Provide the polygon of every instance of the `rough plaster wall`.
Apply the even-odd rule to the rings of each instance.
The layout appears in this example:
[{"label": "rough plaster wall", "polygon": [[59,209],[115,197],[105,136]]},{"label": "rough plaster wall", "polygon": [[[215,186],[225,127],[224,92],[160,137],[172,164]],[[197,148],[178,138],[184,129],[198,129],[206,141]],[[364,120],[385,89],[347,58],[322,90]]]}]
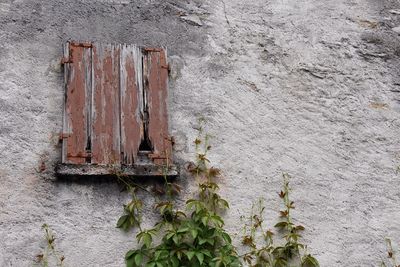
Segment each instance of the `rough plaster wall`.
[{"label": "rough plaster wall", "polygon": [[[399,117],[400,113],[399,36],[391,29],[400,25],[400,15],[389,13],[391,9],[400,9],[399,1],[369,0],[315,0],[191,1],[152,1],[95,0],[77,1],[1,0],[0,8],[0,266],[31,266],[33,256],[40,251],[42,234],[40,227],[46,221],[57,234],[57,245],[65,253],[67,266],[123,266],[123,252],[134,246],[133,233],[125,234],[115,228],[115,223],[128,196],[113,183],[84,182],[80,183],[60,182],[54,179],[52,169],[59,159],[60,152],[56,137],[61,128],[63,81],[59,63],[62,43],[69,39],[133,43],[148,45],[168,45],[173,68],[170,92],[171,128],[177,141],[176,154],[177,162],[191,160],[197,117],[206,117],[209,133],[214,135],[211,160],[224,171],[222,193],[231,201],[231,209],[226,218],[228,230],[234,234],[241,231],[240,215],[247,215],[252,203],[259,197],[265,198],[267,224],[273,225],[280,204],[275,192],[280,188],[282,171],[292,174],[293,198],[297,203],[296,218],[308,228],[304,235],[310,249],[320,261],[321,266],[376,266],[384,251],[384,236],[391,236],[395,244],[400,244],[400,188],[396,168],[400,164]],[[195,187],[193,181],[182,181],[186,189],[182,199],[190,195]],[[151,199],[145,197],[147,205],[146,216],[152,222]],[[178,17],[182,11],[194,16],[187,22]],[[41,160],[46,163],[46,171],[38,173]]]}]

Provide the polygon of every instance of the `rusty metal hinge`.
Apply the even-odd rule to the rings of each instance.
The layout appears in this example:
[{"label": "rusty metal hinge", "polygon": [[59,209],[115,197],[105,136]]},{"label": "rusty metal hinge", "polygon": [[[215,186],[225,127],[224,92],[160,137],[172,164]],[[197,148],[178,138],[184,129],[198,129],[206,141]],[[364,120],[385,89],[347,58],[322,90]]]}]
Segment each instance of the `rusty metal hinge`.
[{"label": "rusty metal hinge", "polygon": [[61,64],[72,63],[73,61],[72,60],[72,56],[68,57],[63,57],[61,60]]},{"label": "rusty metal hinge", "polygon": [[159,66],[164,69],[168,69],[166,70],[170,71],[170,65],[168,64],[164,65]]},{"label": "rusty metal hinge", "polygon": [[93,47],[93,44],[89,42],[72,42],[71,41],[70,46],[78,47],[91,48]]},{"label": "rusty metal hinge", "polygon": [[71,137],[71,134],[67,133],[59,133],[59,140],[67,139],[67,138]]}]

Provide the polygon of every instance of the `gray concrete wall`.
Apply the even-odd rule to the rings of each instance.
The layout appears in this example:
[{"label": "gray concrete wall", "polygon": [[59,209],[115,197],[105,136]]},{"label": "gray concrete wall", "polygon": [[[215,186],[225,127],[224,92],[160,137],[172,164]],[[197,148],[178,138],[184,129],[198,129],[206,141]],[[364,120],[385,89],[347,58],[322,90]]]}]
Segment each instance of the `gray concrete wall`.
[{"label": "gray concrete wall", "polygon": [[[62,44],[69,39],[168,46],[173,69],[170,90],[171,132],[176,138],[176,160],[182,162],[192,159],[196,121],[199,116],[206,117],[209,133],[214,135],[211,160],[223,170],[222,193],[231,203],[231,211],[226,215],[227,228],[233,234],[241,232],[240,215],[247,215],[253,201],[262,196],[266,203],[266,223],[273,225],[280,203],[276,193],[280,188],[282,171],[293,175],[293,198],[297,203],[295,218],[308,228],[304,236],[311,250],[325,267],[362,266],[376,266],[385,249],[384,236],[391,236],[395,244],[400,244],[399,176],[395,170],[400,164],[400,84],[399,67],[400,45],[396,27],[400,25],[400,15],[390,10],[400,9],[400,2],[393,0],[282,0],[224,1],[86,0],[0,0],[0,266],[31,266],[34,257],[43,245],[40,226],[46,221],[56,232],[58,247],[65,253],[67,266],[124,266],[124,252],[134,246],[133,233],[125,234],[114,226],[128,196],[112,183],[60,183],[54,177],[53,168],[60,159],[60,148],[57,144],[57,136],[61,129],[63,90],[63,77],[59,61],[62,55]],[[147,204],[145,214],[150,227],[154,216],[149,198],[143,196]],[[192,194],[195,181],[181,181],[185,188],[182,199]],[[195,17],[186,22],[177,15],[182,11]],[[39,165],[44,160],[47,171],[38,174]]]}]

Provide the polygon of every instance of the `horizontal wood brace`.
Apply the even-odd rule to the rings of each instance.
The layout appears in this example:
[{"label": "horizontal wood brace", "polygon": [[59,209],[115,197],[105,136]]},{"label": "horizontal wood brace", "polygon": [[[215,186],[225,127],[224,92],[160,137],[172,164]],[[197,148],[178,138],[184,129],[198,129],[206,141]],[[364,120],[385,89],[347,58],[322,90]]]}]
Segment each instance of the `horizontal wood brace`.
[{"label": "horizontal wood brace", "polygon": [[148,153],[148,157],[151,159],[167,159],[167,158],[166,156],[162,156],[159,154],[154,153],[150,153],[149,155]]},{"label": "horizontal wood brace", "polygon": [[85,153],[79,153],[77,154],[67,153],[67,157],[74,158],[91,158],[92,156],[92,154],[87,152]]},{"label": "horizontal wood brace", "polygon": [[144,51],[147,52],[161,52],[164,50],[161,48],[144,48]]}]

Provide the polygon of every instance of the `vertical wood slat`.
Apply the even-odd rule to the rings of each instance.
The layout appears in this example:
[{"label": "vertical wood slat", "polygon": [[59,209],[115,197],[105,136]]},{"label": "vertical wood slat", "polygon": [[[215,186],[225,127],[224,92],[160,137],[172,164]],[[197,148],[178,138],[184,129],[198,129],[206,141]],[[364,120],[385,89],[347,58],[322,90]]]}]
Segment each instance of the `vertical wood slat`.
[{"label": "vertical wood slat", "polygon": [[120,53],[121,49],[119,45],[105,45],[94,43],[93,48],[93,88],[92,121],[92,158],[91,163],[100,164],[120,164],[120,72]]},{"label": "vertical wood slat", "polygon": [[166,164],[168,160],[171,164],[172,145],[171,140],[168,134],[168,113],[167,106],[168,96],[167,92],[168,86],[168,67],[166,59],[166,51],[163,49],[148,49],[144,55],[144,74],[147,81],[145,83],[146,97],[146,101],[148,108],[149,117],[148,124],[148,132],[149,138],[153,147],[153,154],[155,154],[154,163],[159,164]]},{"label": "vertical wood slat", "polygon": [[90,117],[89,113],[91,84],[91,47],[76,46],[74,43],[67,43],[64,47],[64,57],[67,61],[65,65],[65,99],[63,125],[63,135],[62,163],[71,163],[76,164],[85,163],[87,158],[87,148],[89,135],[88,128]]},{"label": "vertical wood slat", "polygon": [[141,67],[142,61],[140,49],[133,45],[123,45],[121,48],[120,81],[121,102],[121,163],[128,165],[132,164],[136,161],[140,143],[143,138],[143,126],[141,116],[142,98],[140,93],[142,69]]}]

